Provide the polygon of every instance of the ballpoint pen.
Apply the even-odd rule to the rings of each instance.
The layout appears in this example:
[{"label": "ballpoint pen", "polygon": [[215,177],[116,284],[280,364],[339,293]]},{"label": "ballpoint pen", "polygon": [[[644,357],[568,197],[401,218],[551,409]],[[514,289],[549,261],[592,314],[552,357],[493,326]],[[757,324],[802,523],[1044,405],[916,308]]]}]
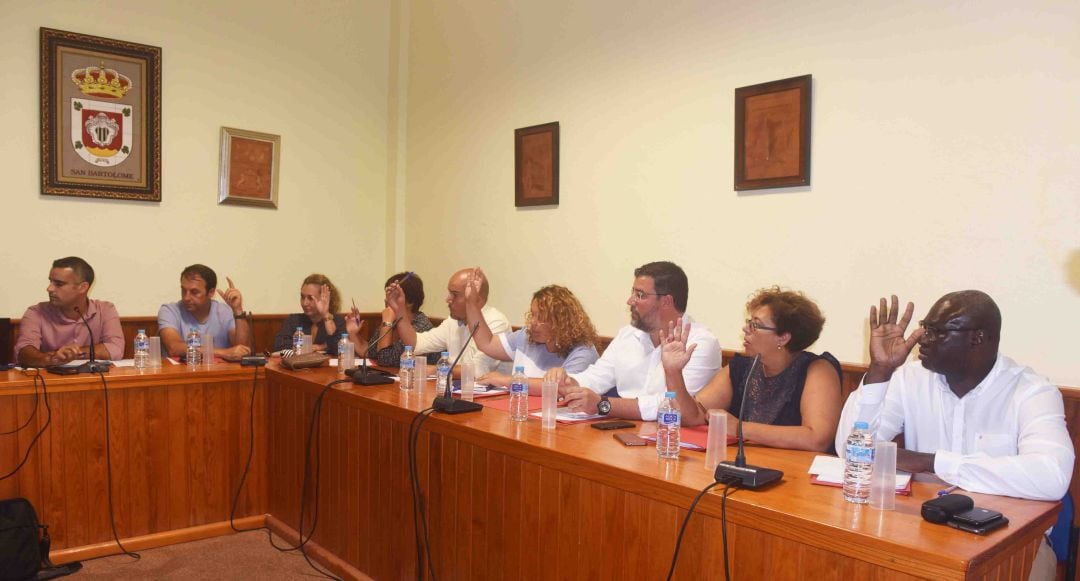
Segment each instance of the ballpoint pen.
[{"label": "ballpoint pen", "polygon": [[937,492],[937,496],[943,496],[952,493],[960,487],[957,485],[953,485],[948,487]]}]

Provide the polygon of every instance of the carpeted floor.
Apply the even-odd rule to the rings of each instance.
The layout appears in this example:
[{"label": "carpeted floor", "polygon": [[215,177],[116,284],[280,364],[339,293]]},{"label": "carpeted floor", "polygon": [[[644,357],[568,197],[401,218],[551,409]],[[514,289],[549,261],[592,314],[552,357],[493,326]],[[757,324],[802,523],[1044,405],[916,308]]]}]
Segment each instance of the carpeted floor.
[{"label": "carpeted floor", "polygon": [[[223,536],[199,541],[140,551],[141,559],[135,560],[123,555],[107,557],[83,562],[83,570],[67,578],[77,580],[151,579],[158,580],[220,579],[225,580],[256,579],[263,581],[302,579],[326,579],[310,568],[299,551],[284,553],[271,548],[264,530]],[[285,540],[275,537],[278,546],[286,546]]]}]

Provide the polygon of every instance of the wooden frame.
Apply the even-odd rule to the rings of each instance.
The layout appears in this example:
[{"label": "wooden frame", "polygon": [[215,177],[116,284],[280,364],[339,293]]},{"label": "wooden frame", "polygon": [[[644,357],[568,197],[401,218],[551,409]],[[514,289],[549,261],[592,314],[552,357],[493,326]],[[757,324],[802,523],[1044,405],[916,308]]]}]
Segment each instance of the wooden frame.
[{"label": "wooden frame", "polygon": [[40,28],[41,194],[161,202],[161,48],[129,42],[45,28]]},{"label": "wooden frame", "polygon": [[279,135],[222,127],[221,132],[219,184],[219,204],[238,204],[277,208],[281,139]]},{"label": "wooden frame", "polygon": [[559,201],[559,122],[545,124],[515,129],[515,207],[521,207],[547,205],[557,205]]},{"label": "wooden frame", "polygon": [[735,92],[735,187],[736,191],[810,185],[810,163],[812,74],[739,88]]}]

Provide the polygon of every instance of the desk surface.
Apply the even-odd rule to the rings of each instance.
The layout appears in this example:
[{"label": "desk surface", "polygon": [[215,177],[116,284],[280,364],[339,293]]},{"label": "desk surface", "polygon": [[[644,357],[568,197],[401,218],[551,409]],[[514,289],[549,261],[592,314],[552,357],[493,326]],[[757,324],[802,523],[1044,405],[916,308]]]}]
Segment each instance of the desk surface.
[{"label": "desk surface", "polygon": [[[740,491],[729,498],[727,519],[732,529],[743,529],[743,539],[753,539],[748,528],[771,542],[788,542],[883,567],[895,573],[942,578],[983,575],[996,567],[1030,567],[1030,557],[1043,531],[1053,524],[1058,504],[970,493],[978,506],[995,509],[1010,517],[1010,525],[983,537],[926,522],[919,516],[921,503],[934,496],[940,485],[916,481],[911,497],[897,496],[896,510],[883,512],[845,502],[839,489],[810,484],[807,471],[815,453],[748,446],[747,455],[751,463],[785,471],[783,482],[763,491]],[[484,412],[457,416],[433,415],[424,425],[421,456],[438,465],[427,475],[437,487],[449,486],[463,466],[452,467],[444,451],[453,443],[553,470],[562,476],[582,479],[677,509],[680,522],[694,495],[714,480],[704,466],[704,453],[684,450],[677,462],[658,459],[654,447],[627,448],[614,441],[610,432],[597,431],[585,425],[560,425],[552,432],[542,430],[539,421],[511,422],[506,412],[485,408]],[[404,424],[430,404],[435,390],[430,386],[421,393],[401,392],[396,385],[371,387],[348,385],[327,394],[328,404]],[[271,421],[280,422],[309,406],[274,404],[285,395],[274,390],[301,390],[308,401],[336,376],[330,369],[287,372],[272,367],[268,370]],[[716,489],[697,506],[702,518],[720,520],[720,495]],[[276,479],[271,477],[271,514],[277,497],[283,515],[296,510],[288,501],[290,490],[273,491]],[[720,540],[697,538],[698,548],[716,549]],[[473,484],[492,490],[486,472],[479,482],[473,465]],[[335,419],[327,419],[330,442],[335,442]],[[343,444],[364,455],[364,441]],[[695,559],[693,550],[680,556],[680,572],[683,560]],[[749,550],[732,541],[735,554]],[[399,427],[393,430],[395,444],[403,435]],[[343,526],[343,530],[365,529],[362,524]],[[329,546],[336,542],[328,532],[324,540]],[[579,533],[578,542],[587,542],[588,534]],[[734,458],[734,447],[728,447],[728,459]],[[272,441],[271,464],[277,458]],[[365,562],[353,563],[366,572]],[[648,532],[638,532],[639,537],[649,538]],[[296,461],[282,458],[290,467]],[[348,434],[347,421],[340,429]]]}]

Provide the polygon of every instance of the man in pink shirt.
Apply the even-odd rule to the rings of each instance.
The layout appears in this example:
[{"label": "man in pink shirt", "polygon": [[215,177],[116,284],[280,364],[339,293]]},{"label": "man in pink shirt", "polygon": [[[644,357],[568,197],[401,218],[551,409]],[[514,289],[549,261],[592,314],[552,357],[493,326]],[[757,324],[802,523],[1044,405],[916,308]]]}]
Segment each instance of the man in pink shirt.
[{"label": "man in pink shirt", "polygon": [[73,360],[89,358],[90,333],[87,326],[93,331],[95,358],[99,360],[114,360],[123,358],[124,339],[117,310],[111,302],[88,299],[88,292],[94,280],[94,271],[86,261],[75,256],[55,260],[50,271],[47,290],[49,301],[39,303],[28,308],[21,319],[18,338],[13,350],[18,364],[25,367],[40,367],[65,364]]}]

